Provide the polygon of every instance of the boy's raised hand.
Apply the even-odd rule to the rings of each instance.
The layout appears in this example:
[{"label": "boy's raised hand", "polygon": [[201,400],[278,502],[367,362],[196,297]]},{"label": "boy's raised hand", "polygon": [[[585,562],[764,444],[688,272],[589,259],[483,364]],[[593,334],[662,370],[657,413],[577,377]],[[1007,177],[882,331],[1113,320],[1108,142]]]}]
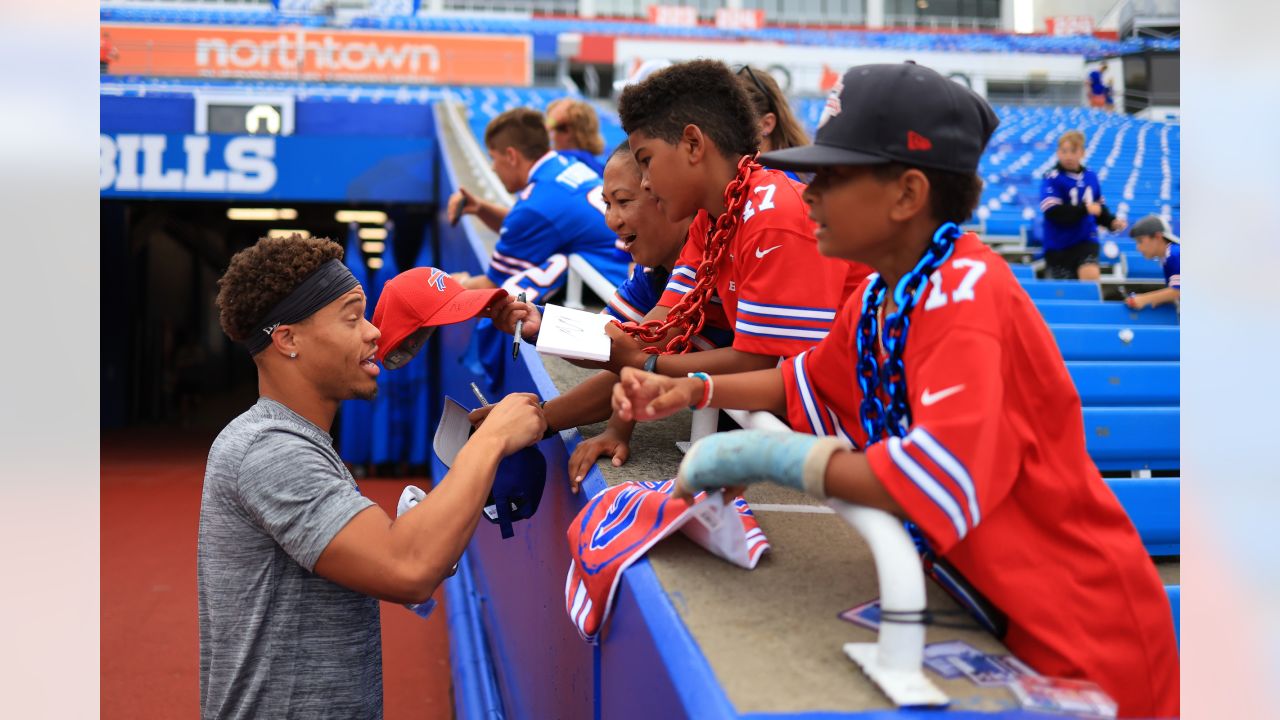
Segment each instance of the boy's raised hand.
[{"label": "boy's raised hand", "polygon": [[600,456],[605,455],[611,456],[613,467],[619,467],[626,462],[630,453],[629,442],[630,436],[628,432],[625,437],[611,426],[600,435],[583,440],[575,449],[569,460],[569,475],[571,492],[577,494],[585,477]]},{"label": "boy's raised hand", "polygon": [[612,407],[620,419],[627,421],[650,421],[665,418],[684,408],[691,406],[702,394],[702,381],[694,378],[671,378],[628,367],[621,370],[619,383],[614,386]]},{"label": "boy's raised hand", "polygon": [[509,295],[497,302],[491,310],[491,317],[496,328],[507,334],[513,334],[517,322],[523,320],[522,333],[523,339],[529,342],[534,342],[538,336],[541,320],[541,315],[537,308],[532,303],[519,301],[515,298]]},{"label": "boy's raised hand", "polygon": [[474,214],[477,208],[478,204],[472,195],[464,188],[460,188],[456,191],[450,197],[447,204],[447,219],[451,225],[456,225],[463,214]]}]

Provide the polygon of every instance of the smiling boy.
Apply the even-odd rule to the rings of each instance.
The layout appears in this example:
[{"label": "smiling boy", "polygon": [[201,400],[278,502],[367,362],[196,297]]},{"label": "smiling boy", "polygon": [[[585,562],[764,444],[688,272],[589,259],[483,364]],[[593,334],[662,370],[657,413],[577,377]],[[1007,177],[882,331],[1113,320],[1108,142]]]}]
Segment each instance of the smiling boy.
[{"label": "smiling boy", "polygon": [[[776,365],[776,358],[802,351],[826,335],[837,308],[867,272],[866,267],[819,255],[803,195],[804,186],[776,170],[743,160],[754,156],[759,142],[757,117],[737,77],[721,62],[700,60],[674,65],[625,90],[619,100],[619,116],[642,174],[642,184],[668,219],[694,216],[689,237],[658,306],[705,313],[706,322],[735,332],[733,347],[698,355],[696,367],[667,356],[655,361],[642,354],[623,350],[621,364],[637,367],[647,360],[659,373],[676,376],[691,371],[745,370]],[[733,358],[728,365],[710,365],[715,354]]]}]

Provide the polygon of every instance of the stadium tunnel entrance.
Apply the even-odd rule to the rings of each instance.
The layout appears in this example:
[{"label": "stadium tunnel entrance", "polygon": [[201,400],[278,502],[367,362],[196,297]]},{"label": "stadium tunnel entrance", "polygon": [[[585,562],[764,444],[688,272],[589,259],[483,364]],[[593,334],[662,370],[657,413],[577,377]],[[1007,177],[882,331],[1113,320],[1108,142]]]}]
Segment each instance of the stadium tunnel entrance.
[{"label": "stadium tunnel entrance", "polygon": [[[102,96],[100,108],[101,314],[101,428],[161,426],[216,431],[256,398],[255,372],[249,356],[221,333],[215,305],[216,283],[233,254],[271,232],[299,230],[363,248],[370,282],[377,282],[384,245],[393,248],[396,268],[412,267],[424,242],[434,237],[433,217],[439,206],[439,146],[431,98],[398,103],[339,101],[290,93],[269,94],[218,87],[218,91],[192,90]],[[352,217],[351,210],[375,211]],[[261,115],[279,120],[262,123]]]},{"label": "stadium tunnel entrance", "polygon": [[[360,243],[372,282],[387,253],[394,253],[395,268],[413,267],[423,245],[433,240],[434,204],[273,203],[269,206],[250,203],[170,200],[102,200],[100,205],[102,281],[101,424],[103,428],[158,426],[215,431],[252,403],[257,396],[256,373],[247,352],[225,336],[219,325],[216,305],[217,283],[231,256],[272,232],[297,229],[347,245],[352,224],[338,219],[354,210],[366,219],[384,214],[395,233],[389,249],[382,237],[384,223],[358,223],[354,231],[365,234]],[[259,210],[264,217],[283,208],[292,219],[235,220],[228,216],[246,210]]]}]

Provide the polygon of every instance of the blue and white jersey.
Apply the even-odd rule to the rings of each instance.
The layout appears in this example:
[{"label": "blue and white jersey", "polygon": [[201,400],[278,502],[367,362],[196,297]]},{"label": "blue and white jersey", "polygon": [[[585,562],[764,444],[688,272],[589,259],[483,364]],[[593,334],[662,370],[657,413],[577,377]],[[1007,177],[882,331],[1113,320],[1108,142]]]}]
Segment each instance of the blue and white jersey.
[{"label": "blue and white jersey", "polygon": [[1098,178],[1094,172],[1082,167],[1079,172],[1069,172],[1059,166],[1046,173],[1042,181],[1040,210],[1045,214],[1043,241],[1045,250],[1062,250],[1084,242],[1097,242],[1097,217],[1084,212],[1080,218],[1065,225],[1055,221],[1048,212],[1057,207],[1068,206],[1082,209],[1089,203],[1102,201],[1102,194]]},{"label": "blue and white jersey", "polygon": [[1089,73],[1088,77],[1092,94],[1096,95],[1100,95],[1108,92],[1108,88],[1104,81],[1102,71],[1095,69]]},{"label": "blue and white jersey", "polygon": [[575,253],[584,256],[590,264],[615,286],[626,281],[629,263],[615,248],[616,235],[605,224],[601,177],[584,164],[551,152],[539,159],[530,170],[529,183],[517,195],[516,201],[504,221],[486,274],[489,279],[512,294],[526,292],[528,300],[544,300],[563,286],[568,272],[568,256]]},{"label": "blue and white jersey", "polygon": [[603,176],[604,165],[600,161],[598,157],[583,149],[570,149],[568,150],[555,151],[560,155],[581,162],[589,167],[599,175]]},{"label": "blue and white jersey", "polygon": [[[671,274],[663,268],[648,268],[636,265],[630,278],[618,287],[613,297],[609,300],[604,312],[623,322],[642,322],[644,318],[657,304],[668,284]],[[692,344],[701,351],[718,347],[732,347],[734,332],[705,323],[702,332],[692,338]]]},{"label": "blue and white jersey", "polygon": [[1162,262],[1163,272],[1167,287],[1180,290],[1180,244],[1176,243],[1170,243],[1166,251],[1165,257]]}]

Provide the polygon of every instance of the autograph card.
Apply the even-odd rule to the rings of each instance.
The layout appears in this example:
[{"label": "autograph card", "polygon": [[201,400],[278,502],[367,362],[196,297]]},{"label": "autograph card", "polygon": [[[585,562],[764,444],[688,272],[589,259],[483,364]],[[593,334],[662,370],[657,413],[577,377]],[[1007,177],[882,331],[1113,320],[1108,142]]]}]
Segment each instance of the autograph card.
[{"label": "autograph card", "polygon": [[1010,688],[1018,699],[1023,708],[1030,710],[1067,714],[1078,717],[1103,718],[1116,718],[1117,704],[1097,685],[1089,681],[1047,677],[1025,676],[1010,684]]},{"label": "autograph card", "polygon": [[868,629],[878,631],[881,623],[880,602],[876,599],[856,606],[840,613],[837,617]]}]

